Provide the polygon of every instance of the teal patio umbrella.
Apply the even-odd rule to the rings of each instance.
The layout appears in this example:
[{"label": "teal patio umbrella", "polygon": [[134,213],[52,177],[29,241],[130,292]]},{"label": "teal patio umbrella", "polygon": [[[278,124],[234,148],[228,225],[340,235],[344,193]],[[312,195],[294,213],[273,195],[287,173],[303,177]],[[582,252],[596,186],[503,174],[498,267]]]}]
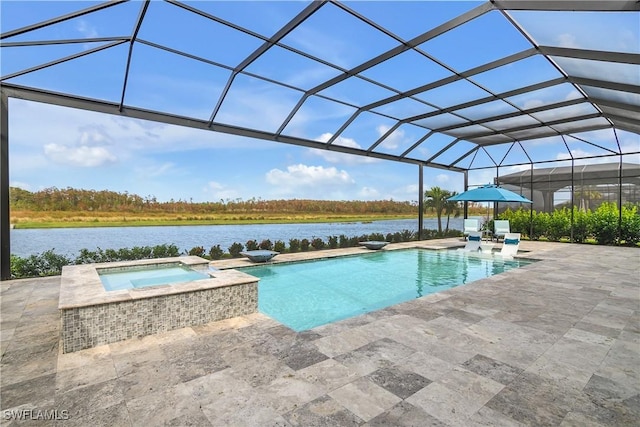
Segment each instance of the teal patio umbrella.
[{"label": "teal patio umbrella", "polygon": [[[506,202],[533,203],[532,201],[512,191],[505,189],[493,184],[490,184],[468,190],[447,199],[449,201],[462,201],[485,202]],[[487,210],[487,220],[489,217],[489,210],[490,206],[488,203]]]},{"label": "teal patio umbrella", "polygon": [[493,184],[489,184],[484,186],[465,191],[447,199],[449,201],[463,201],[486,202],[509,202],[532,203],[532,201],[516,193]]}]

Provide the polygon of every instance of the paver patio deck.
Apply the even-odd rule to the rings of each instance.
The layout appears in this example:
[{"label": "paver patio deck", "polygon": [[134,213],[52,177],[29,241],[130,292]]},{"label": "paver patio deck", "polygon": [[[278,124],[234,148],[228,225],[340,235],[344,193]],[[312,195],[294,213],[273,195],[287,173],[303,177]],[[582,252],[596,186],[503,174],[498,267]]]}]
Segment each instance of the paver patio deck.
[{"label": "paver patio deck", "polygon": [[[60,277],[1,282],[1,404],[3,425],[136,426],[174,425],[219,426],[444,426],[500,425],[619,426],[640,424],[640,253],[639,249],[522,241],[527,256],[542,261],[464,286],[298,334],[261,313],[121,342],[67,354],[61,354],[58,303]],[[39,420],[16,421],[16,417],[36,418],[53,415],[69,419],[55,422]],[[458,239],[422,242],[429,246],[462,245]],[[290,254],[292,259],[315,254]],[[228,265],[247,261],[233,260]]]}]

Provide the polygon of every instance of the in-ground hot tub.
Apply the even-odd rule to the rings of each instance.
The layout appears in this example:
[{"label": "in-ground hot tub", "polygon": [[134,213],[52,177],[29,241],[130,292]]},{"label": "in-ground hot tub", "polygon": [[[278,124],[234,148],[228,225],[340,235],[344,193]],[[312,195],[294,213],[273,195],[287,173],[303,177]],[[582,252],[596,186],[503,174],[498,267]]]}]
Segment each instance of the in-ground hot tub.
[{"label": "in-ground hot tub", "polygon": [[[258,278],[235,270],[211,270],[207,260],[194,256],[187,257],[167,258],[109,263],[64,266],[62,272],[59,305],[62,321],[63,352],[67,353],[123,340],[258,312]],[[100,274],[132,276],[130,287],[120,280],[115,286],[103,284]],[[185,272],[175,275],[166,273],[177,269]],[[150,273],[139,277],[141,271]]]}]

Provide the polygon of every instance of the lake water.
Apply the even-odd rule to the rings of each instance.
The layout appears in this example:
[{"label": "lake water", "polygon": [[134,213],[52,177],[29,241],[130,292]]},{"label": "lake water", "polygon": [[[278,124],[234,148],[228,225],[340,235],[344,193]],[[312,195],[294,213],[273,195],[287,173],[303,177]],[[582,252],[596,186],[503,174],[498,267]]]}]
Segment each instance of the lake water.
[{"label": "lake water", "polygon": [[[182,226],[122,227],[72,228],[40,229],[11,229],[11,254],[24,257],[51,249],[56,253],[74,257],[79,254],[80,249],[96,250],[97,248],[108,249],[130,248],[136,246],[152,246],[164,244],[174,244],[183,252],[197,246],[203,246],[207,252],[212,246],[219,245],[224,252],[235,242],[244,244],[249,240],[261,241],[267,239],[272,241],[283,240],[287,246],[290,239],[312,239],[318,237],[326,241],[329,236],[338,236],[342,234],[351,237],[374,233],[393,233],[405,230],[417,231],[417,219],[391,220],[367,222],[336,223],[236,225]],[[462,230],[463,218],[451,218],[449,228]],[[424,218],[424,229],[437,229],[437,219]],[[446,218],[442,218],[444,228]]]}]

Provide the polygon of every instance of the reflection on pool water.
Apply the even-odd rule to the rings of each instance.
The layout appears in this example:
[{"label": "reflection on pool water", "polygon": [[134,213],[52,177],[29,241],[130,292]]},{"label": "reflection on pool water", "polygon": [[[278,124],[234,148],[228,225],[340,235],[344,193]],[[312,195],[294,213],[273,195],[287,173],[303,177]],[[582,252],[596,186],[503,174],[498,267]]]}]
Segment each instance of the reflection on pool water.
[{"label": "reflection on pool water", "polygon": [[438,250],[409,249],[403,250],[383,251],[351,256],[300,262],[265,265],[238,269],[260,278],[258,294],[259,311],[295,330],[300,331],[376,310],[426,295],[438,292],[481,279],[532,263],[532,260],[516,259],[504,260],[500,258],[474,256],[451,250]]},{"label": "reflection on pool water", "polygon": [[181,263],[174,263],[154,264],[148,265],[127,267],[109,268],[98,269],[98,273],[101,281],[106,291],[111,291],[138,288],[176,283],[179,283],[210,278],[210,275],[204,272],[196,271]]}]

